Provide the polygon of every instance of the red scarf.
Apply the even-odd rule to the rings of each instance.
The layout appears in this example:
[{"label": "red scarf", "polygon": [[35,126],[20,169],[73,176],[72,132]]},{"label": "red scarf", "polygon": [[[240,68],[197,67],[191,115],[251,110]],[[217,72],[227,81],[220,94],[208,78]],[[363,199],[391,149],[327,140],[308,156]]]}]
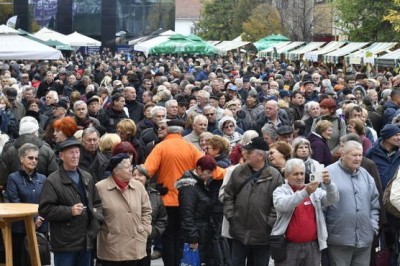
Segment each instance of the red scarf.
[{"label": "red scarf", "polygon": [[126,190],[127,186],[128,188],[129,181],[125,182],[124,182],[120,180],[114,176],[113,177],[112,175],[113,179],[117,185],[122,191]]}]

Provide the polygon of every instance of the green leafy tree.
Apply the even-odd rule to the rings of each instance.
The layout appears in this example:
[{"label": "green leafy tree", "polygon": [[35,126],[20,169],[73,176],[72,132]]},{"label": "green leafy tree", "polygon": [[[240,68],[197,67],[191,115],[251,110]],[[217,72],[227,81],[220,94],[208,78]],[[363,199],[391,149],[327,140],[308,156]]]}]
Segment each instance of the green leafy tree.
[{"label": "green leafy tree", "polygon": [[270,5],[266,4],[261,4],[254,9],[253,13],[248,20],[243,23],[243,29],[242,40],[249,41],[253,42],[259,40],[259,39],[271,34],[283,34],[285,33],[278,10],[274,7]]},{"label": "green leafy tree", "polygon": [[234,2],[231,0],[218,0],[216,1],[212,0],[210,1],[202,1],[203,6],[201,12],[201,17],[198,23],[196,23],[196,29],[199,36],[206,40],[229,40],[233,38],[238,37],[233,35],[232,29],[234,26],[238,26],[236,19],[234,19],[234,11],[233,13]]},{"label": "green leafy tree", "polygon": [[394,31],[394,27],[387,21],[383,20],[384,16],[388,14],[388,10],[391,5],[392,0],[334,0],[333,4],[335,8],[335,16],[337,19],[336,24],[342,29],[349,38],[350,41],[392,41],[399,38],[399,34]]}]

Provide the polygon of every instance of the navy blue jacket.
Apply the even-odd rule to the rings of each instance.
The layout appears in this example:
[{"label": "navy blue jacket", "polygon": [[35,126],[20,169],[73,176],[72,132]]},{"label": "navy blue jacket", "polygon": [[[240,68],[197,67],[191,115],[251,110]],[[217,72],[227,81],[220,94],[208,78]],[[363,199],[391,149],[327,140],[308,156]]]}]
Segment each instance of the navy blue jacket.
[{"label": "navy blue jacket", "polygon": [[[18,171],[11,173],[8,178],[5,195],[11,203],[32,203],[39,204],[40,195],[45,181],[47,177],[35,171],[30,177],[24,170],[18,170]],[[13,233],[25,233],[25,227],[23,222],[17,222],[12,224],[12,229]],[[45,233],[47,230],[48,225],[45,221],[38,230],[39,231]]]}]

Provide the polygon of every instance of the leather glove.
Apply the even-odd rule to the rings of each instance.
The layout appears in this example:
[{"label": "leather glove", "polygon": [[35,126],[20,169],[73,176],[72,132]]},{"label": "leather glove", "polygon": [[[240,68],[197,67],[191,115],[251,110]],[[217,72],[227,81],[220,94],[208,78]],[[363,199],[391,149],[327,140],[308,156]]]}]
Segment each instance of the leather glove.
[{"label": "leather glove", "polygon": [[163,185],[163,183],[159,183],[161,184],[156,184],[155,188],[160,194],[162,196],[166,195],[168,192],[168,188]]}]

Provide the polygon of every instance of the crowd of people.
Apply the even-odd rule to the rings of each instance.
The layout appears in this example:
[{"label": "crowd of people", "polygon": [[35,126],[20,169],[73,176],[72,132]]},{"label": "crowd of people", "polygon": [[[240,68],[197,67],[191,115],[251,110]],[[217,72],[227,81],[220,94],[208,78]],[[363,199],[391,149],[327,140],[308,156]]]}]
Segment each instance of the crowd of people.
[{"label": "crowd of people", "polygon": [[[179,266],[184,242],[199,252],[201,262],[207,265],[259,266],[268,265],[271,256],[277,265],[368,265],[373,261],[377,245],[391,250],[393,264],[397,263],[399,240],[399,220],[385,212],[381,203],[384,190],[391,179],[396,178],[400,160],[400,76],[385,70],[374,72],[371,78],[353,68],[332,70],[320,65],[300,66],[263,58],[235,61],[233,57],[185,57],[163,56],[146,58],[138,54],[127,59],[123,54],[112,54],[106,50],[100,54],[85,56],[76,54],[67,59],[52,61],[0,61],[0,185],[4,187],[3,202],[26,202],[39,204],[39,215],[35,218],[36,230],[49,236],[55,266],[104,265],[151,265],[151,260],[161,257],[165,266]],[[23,251],[25,232],[22,223],[13,228],[14,265],[27,265],[29,258]]]}]

